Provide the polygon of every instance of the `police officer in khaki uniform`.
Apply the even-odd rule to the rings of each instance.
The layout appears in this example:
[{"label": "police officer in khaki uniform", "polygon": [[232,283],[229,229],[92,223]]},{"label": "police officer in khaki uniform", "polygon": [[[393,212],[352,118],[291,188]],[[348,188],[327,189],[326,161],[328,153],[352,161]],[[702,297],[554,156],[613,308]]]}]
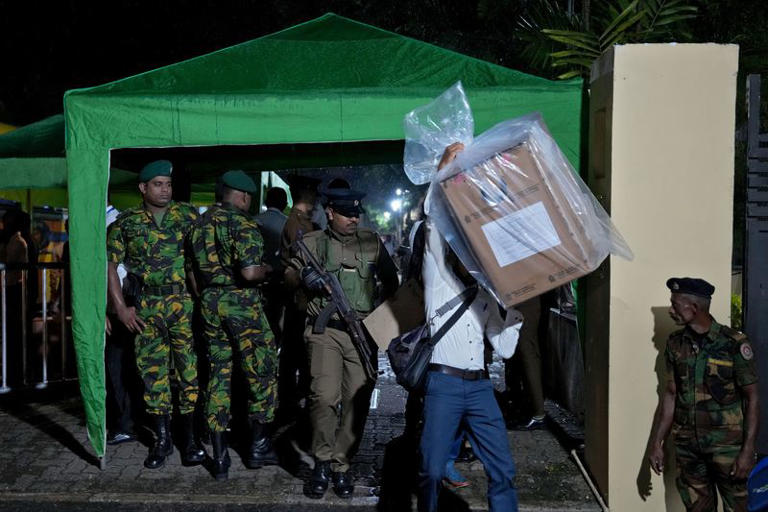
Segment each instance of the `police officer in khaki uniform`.
[{"label": "police officer in khaki uniform", "polygon": [[652,469],[659,475],[663,470],[663,443],[671,429],[673,433],[677,463],[677,487],[688,511],[716,511],[716,488],[722,498],[725,511],[747,511],[746,479],[755,461],[755,442],[758,423],[757,379],[752,348],[744,334],[716,322],[709,313],[709,303],[715,287],[703,280],[691,278],[671,278],[666,282],[671,294],[670,316],[682,329],[670,334],[665,353],[667,372],[666,390],[661,395],[649,446],[649,461]]},{"label": "police officer in khaki uniform", "polygon": [[[309,295],[308,318],[304,334],[307,347],[311,377],[309,401],[310,417],[313,431],[311,448],[315,459],[315,468],[305,491],[309,497],[321,499],[332,479],[335,493],[342,498],[351,498],[354,486],[348,473],[350,462],[360,442],[368,412],[370,396],[376,380],[367,377],[358,351],[348,333],[348,327],[335,313],[324,327],[316,325],[318,316],[329,300],[323,289],[320,275],[309,266],[299,253],[291,261],[291,270],[286,273],[286,278],[295,282],[301,280]],[[365,194],[351,189],[326,189],[328,227],[323,231],[314,231],[304,237],[305,245],[327,271],[336,275],[349,302],[361,319],[373,310],[377,300],[390,296],[398,286],[397,269],[376,233],[358,226],[360,214],[364,212],[361,201]],[[375,368],[376,350],[374,346],[371,351]],[[377,280],[382,283],[378,291]]]}]

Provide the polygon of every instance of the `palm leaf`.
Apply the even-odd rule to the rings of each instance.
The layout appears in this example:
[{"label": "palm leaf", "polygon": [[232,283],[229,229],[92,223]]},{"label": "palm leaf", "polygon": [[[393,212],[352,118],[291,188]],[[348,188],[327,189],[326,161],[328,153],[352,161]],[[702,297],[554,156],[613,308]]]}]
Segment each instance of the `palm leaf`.
[{"label": "palm leaf", "polygon": [[561,80],[565,80],[573,78],[582,76],[583,74],[583,70],[574,70],[558,75],[557,78]]},{"label": "palm leaf", "polygon": [[645,12],[639,12],[615,28],[606,40],[601,37],[600,44],[601,48],[605,49],[619,42],[624,38],[627,37],[627,29],[636,24],[647,15]]}]

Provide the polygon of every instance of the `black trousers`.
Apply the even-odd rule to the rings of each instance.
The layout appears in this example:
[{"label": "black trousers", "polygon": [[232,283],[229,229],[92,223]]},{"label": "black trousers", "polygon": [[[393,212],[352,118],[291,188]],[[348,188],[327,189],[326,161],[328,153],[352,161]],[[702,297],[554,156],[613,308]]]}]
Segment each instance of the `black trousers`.
[{"label": "black trousers", "polygon": [[138,419],[143,409],[142,405],[141,384],[139,380],[134,349],[134,341],[135,335],[129,331],[115,315],[110,315],[112,334],[107,337],[105,351],[105,362],[107,378],[107,422],[109,430],[117,432],[133,432],[134,420]]}]

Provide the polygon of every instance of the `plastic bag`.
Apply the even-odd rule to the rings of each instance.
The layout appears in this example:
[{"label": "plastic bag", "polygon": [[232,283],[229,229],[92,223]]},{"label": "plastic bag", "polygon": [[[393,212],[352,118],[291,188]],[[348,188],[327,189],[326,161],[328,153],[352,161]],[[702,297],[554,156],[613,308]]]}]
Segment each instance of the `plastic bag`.
[{"label": "plastic bag", "polygon": [[[605,211],[572,167],[548,132],[540,115],[536,113],[500,123],[482,134],[466,146],[453,162],[437,173],[436,166],[445,147],[455,141],[454,134],[461,133],[466,137],[466,129],[458,130],[455,123],[464,113],[451,117],[448,101],[455,101],[459,110],[465,112],[463,92],[459,83],[437,100],[445,100],[435,109],[437,101],[420,109],[418,115],[405,118],[430,120],[420,144],[426,147],[432,167],[432,180],[425,206],[425,210],[469,272],[507,308],[594,271],[610,253],[629,259],[633,258],[632,252]],[[444,124],[453,133],[438,135],[434,127],[442,124],[433,117],[442,112],[451,120]],[[425,175],[428,163],[409,162],[409,167],[422,169],[421,175]],[[409,136],[418,137],[417,125],[412,124]],[[414,154],[406,152],[406,160]]]},{"label": "plastic bag", "polygon": [[467,145],[471,144],[474,130],[474,119],[460,80],[433,101],[408,113],[404,120],[405,142],[404,157],[404,170],[409,179],[416,185],[429,183],[434,176],[445,147],[454,142],[461,142]]}]

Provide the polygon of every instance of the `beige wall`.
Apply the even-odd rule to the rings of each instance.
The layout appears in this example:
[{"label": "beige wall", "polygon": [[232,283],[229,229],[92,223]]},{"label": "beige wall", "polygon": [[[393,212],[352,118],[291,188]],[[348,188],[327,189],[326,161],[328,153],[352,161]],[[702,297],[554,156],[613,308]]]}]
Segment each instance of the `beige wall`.
[{"label": "beige wall", "polygon": [[[663,372],[664,340],[674,328],[666,313],[670,296],[664,282],[671,276],[698,276],[708,280],[717,287],[712,306],[713,316],[728,324],[731,265],[735,98],[738,47],[733,45],[618,45],[595,65],[592,79],[590,184],[610,207],[610,215],[636,254],[632,263],[615,257],[587,283],[587,375],[589,392],[587,416],[596,418],[587,423],[587,459],[613,511],[679,509],[679,501],[670,470],[665,480],[651,475],[644,457]],[[601,319],[606,327],[590,329],[590,323]],[[607,411],[593,408],[607,402]]]}]

